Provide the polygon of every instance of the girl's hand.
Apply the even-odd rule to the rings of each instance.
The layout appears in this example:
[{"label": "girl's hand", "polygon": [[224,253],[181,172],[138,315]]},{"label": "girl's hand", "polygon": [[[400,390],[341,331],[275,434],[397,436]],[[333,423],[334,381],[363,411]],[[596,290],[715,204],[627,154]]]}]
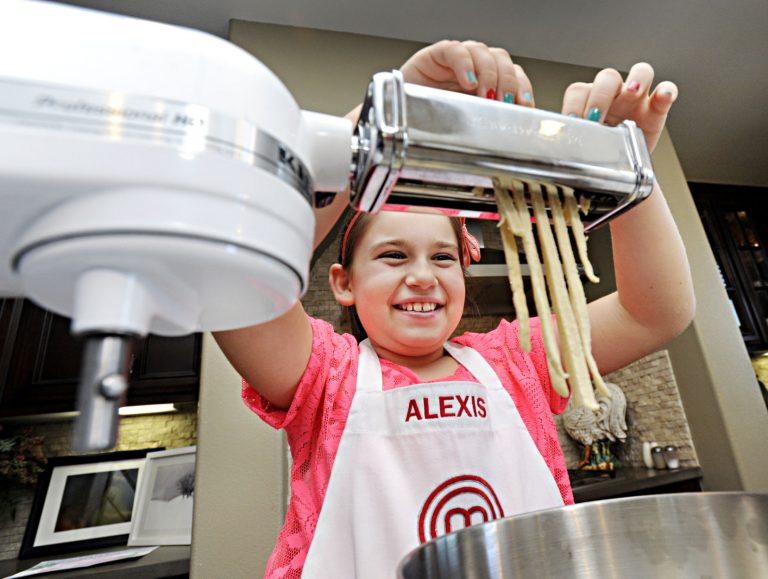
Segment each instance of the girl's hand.
[{"label": "girl's hand", "polygon": [[610,125],[615,125],[626,119],[633,120],[643,130],[649,150],[653,151],[663,129],[670,109],[679,94],[676,85],[668,81],[660,82],[652,93],[650,90],[654,76],[653,68],[648,63],[638,63],[632,67],[625,82],[615,69],[605,69],[599,72],[592,83],[574,83],[567,88],[564,95],[562,113],[601,122]]},{"label": "girl's hand", "polygon": [[464,42],[444,40],[427,47],[414,54],[400,69],[407,82],[474,95],[486,98],[533,107],[534,101],[531,83],[520,65],[514,64],[508,52],[500,48],[491,48],[479,42],[469,41]]}]

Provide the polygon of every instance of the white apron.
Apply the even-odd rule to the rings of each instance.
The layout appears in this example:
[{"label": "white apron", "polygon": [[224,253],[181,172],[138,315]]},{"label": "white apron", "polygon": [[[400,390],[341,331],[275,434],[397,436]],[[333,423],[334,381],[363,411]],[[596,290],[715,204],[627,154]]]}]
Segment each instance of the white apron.
[{"label": "white apron", "polygon": [[329,485],[302,574],[303,579],[395,579],[397,564],[416,546],[450,531],[499,518],[563,505],[559,489],[526,428],[512,400],[489,364],[474,349],[446,342],[445,349],[481,382],[429,382],[382,392],[382,377],[379,359],[368,340],[361,342],[356,390],[329,481]]}]

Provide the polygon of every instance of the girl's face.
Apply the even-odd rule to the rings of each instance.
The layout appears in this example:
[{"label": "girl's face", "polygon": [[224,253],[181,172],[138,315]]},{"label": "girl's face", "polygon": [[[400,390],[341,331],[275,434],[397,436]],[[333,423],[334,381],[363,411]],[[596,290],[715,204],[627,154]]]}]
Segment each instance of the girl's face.
[{"label": "girl's face", "polygon": [[360,321],[380,355],[398,357],[415,357],[433,355],[442,351],[443,344],[455,330],[463,313],[465,297],[465,285],[457,237],[448,218],[441,215],[411,212],[383,212],[373,217],[354,250],[352,265],[347,273],[337,269],[343,283],[335,286],[333,269],[330,277],[337,299],[343,305],[355,305]]}]

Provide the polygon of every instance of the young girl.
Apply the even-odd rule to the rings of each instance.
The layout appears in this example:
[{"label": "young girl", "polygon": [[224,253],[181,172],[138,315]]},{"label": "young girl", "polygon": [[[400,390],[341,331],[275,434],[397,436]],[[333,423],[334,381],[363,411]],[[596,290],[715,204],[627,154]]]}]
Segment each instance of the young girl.
[{"label": "young girl", "polygon": [[[267,568],[268,578],[393,578],[399,561],[420,543],[471,524],[574,502],[552,414],[564,411],[567,401],[552,389],[537,319],[531,321],[532,350],[526,354],[519,348],[516,322],[504,322],[487,334],[466,334],[449,341],[463,314],[465,293],[464,268],[468,264],[473,242],[457,220],[427,212],[381,213],[376,215],[358,214],[345,230],[341,245],[341,262],[330,267],[330,285],[338,303],[353,307],[368,338],[359,344],[353,336],[336,334],[329,323],[308,317],[299,303],[279,319],[261,325],[217,334],[219,345],[244,378],[243,397],[247,405],[275,428],[285,428],[294,460],[291,476],[291,501],[282,532]],[[685,251],[658,184],[649,199],[610,224],[618,292],[589,304],[593,353],[602,373],[608,373],[653,351],[683,330],[693,317],[694,299]],[[530,81],[504,50],[489,48],[480,43],[443,41],[416,53],[401,69],[405,80],[530,107],[534,104]],[[631,118],[644,130],[650,149],[656,144],[677,91],[672,83],[660,83],[652,93],[653,71],[646,63],[633,66],[625,82],[616,70],[602,70],[591,83],[576,83],[566,90],[562,112],[610,124]],[[318,211],[318,241],[329,231],[349,199],[341,194],[331,206]]]}]

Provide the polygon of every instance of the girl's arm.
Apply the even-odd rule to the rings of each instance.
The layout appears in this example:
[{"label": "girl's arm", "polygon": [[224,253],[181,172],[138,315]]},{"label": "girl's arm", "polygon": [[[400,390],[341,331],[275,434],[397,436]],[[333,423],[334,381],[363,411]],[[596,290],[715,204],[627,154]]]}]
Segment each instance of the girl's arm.
[{"label": "girl's arm", "polygon": [[[695,299],[688,261],[681,237],[657,182],[650,197],[610,223],[617,291],[589,304],[593,354],[603,375],[619,368],[655,350],[680,333],[689,325],[695,312]],[[569,87],[564,98],[563,112],[612,124],[628,119],[634,120],[643,131],[651,152],[658,141],[669,111],[678,94],[674,83],[662,82],[651,93],[654,71],[648,64],[642,63],[631,68],[625,83],[617,71],[609,68],[600,72],[593,83],[577,83]]]},{"label": "girl's arm", "polygon": [[618,369],[654,351],[679,334],[690,324],[695,312],[695,299],[689,265],[683,244],[660,187],[656,184],[650,197],[610,224],[617,291],[589,304],[588,308],[592,331],[592,345],[594,357],[602,374]]},{"label": "girl's arm", "polygon": [[[310,358],[312,346],[312,330],[301,303],[296,303],[286,314],[275,320],[255,326],[214,333],[214,337],[230,362],[242,377],[277,408],[288,408]],[[442,41],[416,52],[401,68],[405,81],[413,83],[467,93],[533,107],[533,97],[530,83],[521,68],[513,63],[508,53],[501,49],[489,48],[483,44],[475,42]],[[339,192],[331,204],[324,208],[315,210],[316,223],[315,248],[332,229],[349,202],[349,191]],[[361,107],[357,107],[346,116],[356,122]]]},{"label": "girl's arm", "polygon": [[276,407],[285,409],[289,407],[297,386],[310,358],[312,343],[312,329],[301,302],[297,302],[287,313],[272,321],[245,328],[212,333],[215,339],[229,361],[241,376],[255,389]]}]

